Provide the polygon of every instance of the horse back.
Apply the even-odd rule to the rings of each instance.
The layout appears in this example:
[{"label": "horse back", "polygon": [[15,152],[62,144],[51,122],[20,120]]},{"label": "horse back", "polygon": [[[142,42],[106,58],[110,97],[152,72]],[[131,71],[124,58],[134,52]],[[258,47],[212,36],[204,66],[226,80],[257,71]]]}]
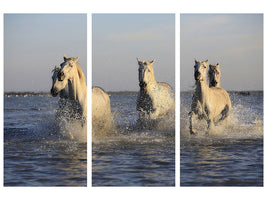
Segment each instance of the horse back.
[{"label": "horse back", "polygon": [[164,88],[170,90],[172,90],[172,88],[168,83],[164,82],[158,82],[158,86],[159,85]]},{"label": "horse back", "polygon": [[217,103],[217,106],[221,105],[222,106],[228,106],[229,110],[231,110],[231,102],[228,92],[222,88],[218,87],[213,87],[209,89],[211,90],[209,91],[213,91],[210,94],[210,99],[212,99],[212,101]]},{"label": "horse back", "polygon": [[98,87],[93,87],[92,90],[92,108],[93,114],[99,115],[103,114],[110,113],[110,99],[108,94],[102,89]]}]

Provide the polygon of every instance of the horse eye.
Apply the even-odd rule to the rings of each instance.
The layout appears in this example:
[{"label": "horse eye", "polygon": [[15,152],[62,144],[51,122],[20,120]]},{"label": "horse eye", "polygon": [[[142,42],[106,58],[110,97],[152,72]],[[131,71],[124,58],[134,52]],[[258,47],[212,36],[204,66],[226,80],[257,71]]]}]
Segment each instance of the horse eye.
[{"label": "horse eye", "polygon": [[64,72],[61,72],[57,74],[57,76],[59,81],[63,81],[62,77],[64,76]]}]

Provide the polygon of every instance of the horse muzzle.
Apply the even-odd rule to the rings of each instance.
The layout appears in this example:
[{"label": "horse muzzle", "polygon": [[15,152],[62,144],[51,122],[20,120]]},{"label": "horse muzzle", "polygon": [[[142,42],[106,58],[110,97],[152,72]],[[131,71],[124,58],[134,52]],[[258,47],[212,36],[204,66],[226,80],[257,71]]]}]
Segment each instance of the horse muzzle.
[{"label": "horse muzzle", "polygon": [[141,88],[145,88],[147,84],[144,82],[139,82],[140,89]]},{"label": "horse muzzle", "polygon": [[50,92],[53,97],[55,97],[59,94],[58,93],[53,87]]},{"label": "horse muzzle", "polygon": [[194,76],[195,80],[199,80],[201,75],[197,70],[194,74]]},{"label": "horse muzzle", "polygon": [[218,82],[216,80],[212,80],[211,83],[212,86],[216,86]]}]

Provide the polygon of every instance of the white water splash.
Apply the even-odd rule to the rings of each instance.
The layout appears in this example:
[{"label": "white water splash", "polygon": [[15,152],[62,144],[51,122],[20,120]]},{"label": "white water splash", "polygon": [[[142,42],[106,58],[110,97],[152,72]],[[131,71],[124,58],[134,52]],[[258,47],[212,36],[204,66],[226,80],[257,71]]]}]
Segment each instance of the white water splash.
[{"label": "white water splash", "polygon": [[[180,129],[181,139],[188,140],[195,138],[204,139],[204,138],[211,139],[263,139],[263,120],[259,119],[257,114],[252,112],[252,111],[245,108],[241,105],[236,105],[233,109],[230,114],[229,118],[224,122],[216,126],[211,130],[209,134],[206,134],[207,130],[207,124],[205,120],[200,120],[196,119],[193,124],[197,132],[197,136],[190,135],[189,126],[189,116],[188,118],[189,109],[181,106],[181,114]],[[251,119],[251,121],[248,120]]]}]

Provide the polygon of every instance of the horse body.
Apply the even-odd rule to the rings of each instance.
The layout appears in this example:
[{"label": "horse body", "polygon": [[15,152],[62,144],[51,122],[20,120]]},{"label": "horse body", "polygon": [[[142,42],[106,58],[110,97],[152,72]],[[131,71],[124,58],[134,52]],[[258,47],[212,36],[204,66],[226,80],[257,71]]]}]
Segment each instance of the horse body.
[{"label": "horse body", "polygon": [[67,87],[68,89],[68,106],[69,112],[73,118],[86,120],[87,114],[87,88],[84,74],[78,65],[78,58],[67,58],[64,54],[64,62],[60,64],[61,68],[57,76],[57,78],[55,82],[52,87],[51,92],[52,95],[55,96]]},{"label": "horse body", "polygon": [[108,94],[102,89],[98,87],[93,87],[92,90],[92,123],[93,129],[97,128],[98,129],[109,130],[111,123],[111,116],[110,99]]},{"label": "horse body", "polygon": [[152,62],[146,61],[141,61],[137,59],[139,66],[139,83],[140,89],[138,94],[137,103],[137,110],[139,114],[139,120],[145,119],[149,119],[154,120],[162,116],[166,115],[169,111],[174,110],[175,103],[174,102],[174,95],[170,85],[164,82],[157,83],[155,79],[153,67],[154,59]]},{"label": "horse body", "polygon": [[207,120],[208,126],[208,131],[213,127],[214,123],[221,121],[228,117],[231,110],[231,102],[228,94],[223,88],[217,87],[209,87],[206,82],[206,73],[208,64],[208,60],[203,62],[195,61],[195,71],[196,89],[192,99],[191,110],[189,114],[190,126],[189,126],[191,134],[195,134],[192,125],[192,119],[196,114],[200,120],[203,118]]}]

